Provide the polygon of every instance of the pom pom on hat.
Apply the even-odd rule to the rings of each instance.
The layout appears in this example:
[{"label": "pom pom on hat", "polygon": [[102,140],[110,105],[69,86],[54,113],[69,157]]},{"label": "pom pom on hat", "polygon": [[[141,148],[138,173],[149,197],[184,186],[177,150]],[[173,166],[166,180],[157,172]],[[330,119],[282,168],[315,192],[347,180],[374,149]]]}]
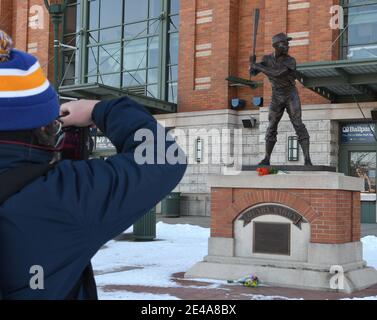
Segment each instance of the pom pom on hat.
[{"label": "pom pom on hat", "polygon": [[0,30],[0,62],[3,62],[8,60],[10,55],[11,50],[13,46],[13,44],[12,40],[10,36],[4,32]]},{"label": "pom pom on hat", "polygon": [[58,98],[56,93],[44,75],[41,66],[35,57],[25,52],[13,49],[12,39],[4,32],[0,30],[0,131],[12,131],[34,129],[47,125],[58,117],[60,108]]}]

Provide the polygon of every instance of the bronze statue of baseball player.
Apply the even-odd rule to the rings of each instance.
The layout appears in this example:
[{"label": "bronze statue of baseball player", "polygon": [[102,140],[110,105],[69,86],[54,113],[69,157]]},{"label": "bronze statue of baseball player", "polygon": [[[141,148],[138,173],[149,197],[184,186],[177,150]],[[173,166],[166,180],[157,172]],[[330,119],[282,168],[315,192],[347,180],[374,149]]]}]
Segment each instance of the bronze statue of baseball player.
[{"label": "bronze statue of baseball player", "polygon": [[283,33],[279,33],[273,37],[272,42],[275,52],[271,54],[263,56],[261,63],[256,63],[256,55],[250,56],[250,66],[249,71],[251,76],[255,76],[262,71],[269,79],[272,85],[272,97],[269,109],[269,125],[266,135],[266,153],[265,157],[260,163],[260,165],[270,165],[270,157],[277,140],[277,131],[278,125],[286,109],[295,130],[305,158],[305,165],[311,166],[312,164],[309,151],[310,137],[306,128],[302,120],[301,102],[295,82],[296,78],[296,59],[288,55],[289,47],[289,41],[293,39]]}]

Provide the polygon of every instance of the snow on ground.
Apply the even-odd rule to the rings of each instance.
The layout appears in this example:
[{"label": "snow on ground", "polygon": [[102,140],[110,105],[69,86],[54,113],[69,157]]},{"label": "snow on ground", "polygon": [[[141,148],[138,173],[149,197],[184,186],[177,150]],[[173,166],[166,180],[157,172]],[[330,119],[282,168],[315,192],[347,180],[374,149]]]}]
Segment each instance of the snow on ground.
[{"label": "snow on ground", "polygon": [[[172,225],[159,222],[157,225],[157,240],[151,242],[147,242],[121,241],[123,242],[111,241],[106,244],[106,248],[99,251],[92,261],[95,272],[100,274],[96,276],[97,286],[112,285],[137,285],[163,287],[180,287],[177,283],[170,280],[172,274],[179,272],[183,272],[187,270],[206,255],[208,246],[209,229],[190,225]],[[101,299],[107,297],[114,298],[116,294],[113,296],[100,290],[99,294]],[[125,267],[136,267],[133,270],[118,271]],[[223,282],[213,283],[213,285],[206,288],[212,288],[217,287]],[[130,293],[125,293],[123,299]],[[145,300],[150,296],[146,296]]]},{"label": "snow on ground", "polygon": [[377,237],[375,236],[367,236],[363,238],[362,237],[363,249],[363,258],[366,262],[367,260],[367,265],[373,267],[377,270]]},{"label": "snow on ground", "polygon": [[371,297],[356,298],[350,298],[340,299],[343,300],[377,300],[377,296],[369,296]]},{"label": "snow on ground", "polygon": [[247,294],[242,294],[242,295],[250,298],[250,300],[305,300],[302,298],[289,298],[281,296],[267,296],[263,295]]},{"label": "snow on ground", "polygon": [[[375,236],[367,236],[361,239],[361,240],[363,244],[363,258],[367,263],[368,266],[373,267],[377,270],[377,237]],[[358,298],[346,299],[341,299],[344,300],[377,300],[377,296],[369,296],[371,297]]]},{"label": "snow on ground", "polygon": [[[208,239],[210,235],[210,229],[192,225],[174,224],[167,224],[160,222],[156,225],[157,235],[157,240],[150,242],[118,241],[110,241],[105,248],[99,251],[92,261],[96,274],[96,281],[99,288],[99,299],[158,300],[172,300],[178,298],[168,295],[158,295],[146,293],[136,293],[124,291],[104,292],[101,287],[107,285],[133,285],[163,287],[181,287],[178,283],[170,280],[172,274],[186,271],[196,263],[202,260],[208,253]],[[377,236],[368,236],[362,239],[364,259],[368,265],[377,268]],[[205,288],[215,288],[227,282],[218,280],[206,279],[197,279],[203,282],[211,283]],[[257,296],[249,295],[254,299],[272,299],[275,297]],[[369,299],[377,299],[377,297],[369,297]],[[126,232],[132,232],[131,228]]]},{"label": "snow on ground", "polygon": [[99,295],[99,299],[102,300],[181,300],[173,296],[166,294],[157,294],[143,293],[139,293],[124,291],[108,292],[104,292],[100,290]]}]

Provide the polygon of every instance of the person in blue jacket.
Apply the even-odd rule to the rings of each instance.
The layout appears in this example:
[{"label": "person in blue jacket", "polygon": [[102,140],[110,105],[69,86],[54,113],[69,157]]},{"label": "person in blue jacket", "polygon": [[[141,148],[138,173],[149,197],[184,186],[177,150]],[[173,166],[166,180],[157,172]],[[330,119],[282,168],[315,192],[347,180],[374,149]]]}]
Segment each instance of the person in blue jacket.
[{"label": "person in blue jacket", "polygon": [[[117,149],[117,154],[105,160],[96,159],[75,161],[65,160],[59,161],[46,175],[39,177],[0,205],[0,290],[4,299],[66,299],[74,287],[79,283],[77,299],[88,299],[85,283],[78,282],[91,259],[104,244],[126,230],[174,189],[184,175],[187,166],[185,155],[173,139],[165,139],[163,147],[157,144],[157,130],[167,132],[144,107],[125,97],[106,101],[79,100],[59,106],[57,96],[46,79],[36,58],[24,52],[10,48],[12,40],[4,33],[0,31],[0,175],[8,170],[32,163],[36,164],[53,162],[55,133],[59,128],[58,117],[64,115],[60,119],[64,126],[97,126],[111,141]],[[154,139],[148,142],[154,147],[154,162],[141,164],[135,159],[135,150],[145,141],[137,141],[135,134],[140,129],[152,131]],[[31,271],[32,266],[42,266],[44,279],[43,290],[30,287]],[[177,147],[179,161],[173,164],[165,158],[168,147]]]}]

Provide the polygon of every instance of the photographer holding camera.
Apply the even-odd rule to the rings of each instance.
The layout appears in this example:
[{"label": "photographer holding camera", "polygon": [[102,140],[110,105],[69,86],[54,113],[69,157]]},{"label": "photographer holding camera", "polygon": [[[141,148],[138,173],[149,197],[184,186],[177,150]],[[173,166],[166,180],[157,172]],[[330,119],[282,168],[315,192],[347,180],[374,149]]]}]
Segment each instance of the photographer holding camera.
[{"label": "photographer holding camera", "polygon": [[[166,158],[166,150],[177,142],[168,138],[162,149],[157,144],[157,130],[165,131],[144,107],[127,98],[104,101],[83,100],[66,103],[59,107],[57,95],[45,77],[36,58],[24,52],[13,49],[10,37],[0,30],[0,290],[3,299],[97,299],[97,294],[90,260],[102,246],[128,228],[173,190],[180,181],[187,167],[186,158],[182,150],[177,146],[179,162],[170,165]],[[117,149],[117,154],[105,160],[57,160],[56,154],[61,150],[62,127],[85,127],[96,125],[110,139]],[[142,164],[135,162],[135,149],[146,141],[154,147],[154,164]],[[32,288],[30,284],[33,266],[40,266],[43,270],[43,288]],[[153,132],[153,138],[143,142],[134,141],[135,133],[141,129]],[[157,158],[166,160],[156,162]]]}]

